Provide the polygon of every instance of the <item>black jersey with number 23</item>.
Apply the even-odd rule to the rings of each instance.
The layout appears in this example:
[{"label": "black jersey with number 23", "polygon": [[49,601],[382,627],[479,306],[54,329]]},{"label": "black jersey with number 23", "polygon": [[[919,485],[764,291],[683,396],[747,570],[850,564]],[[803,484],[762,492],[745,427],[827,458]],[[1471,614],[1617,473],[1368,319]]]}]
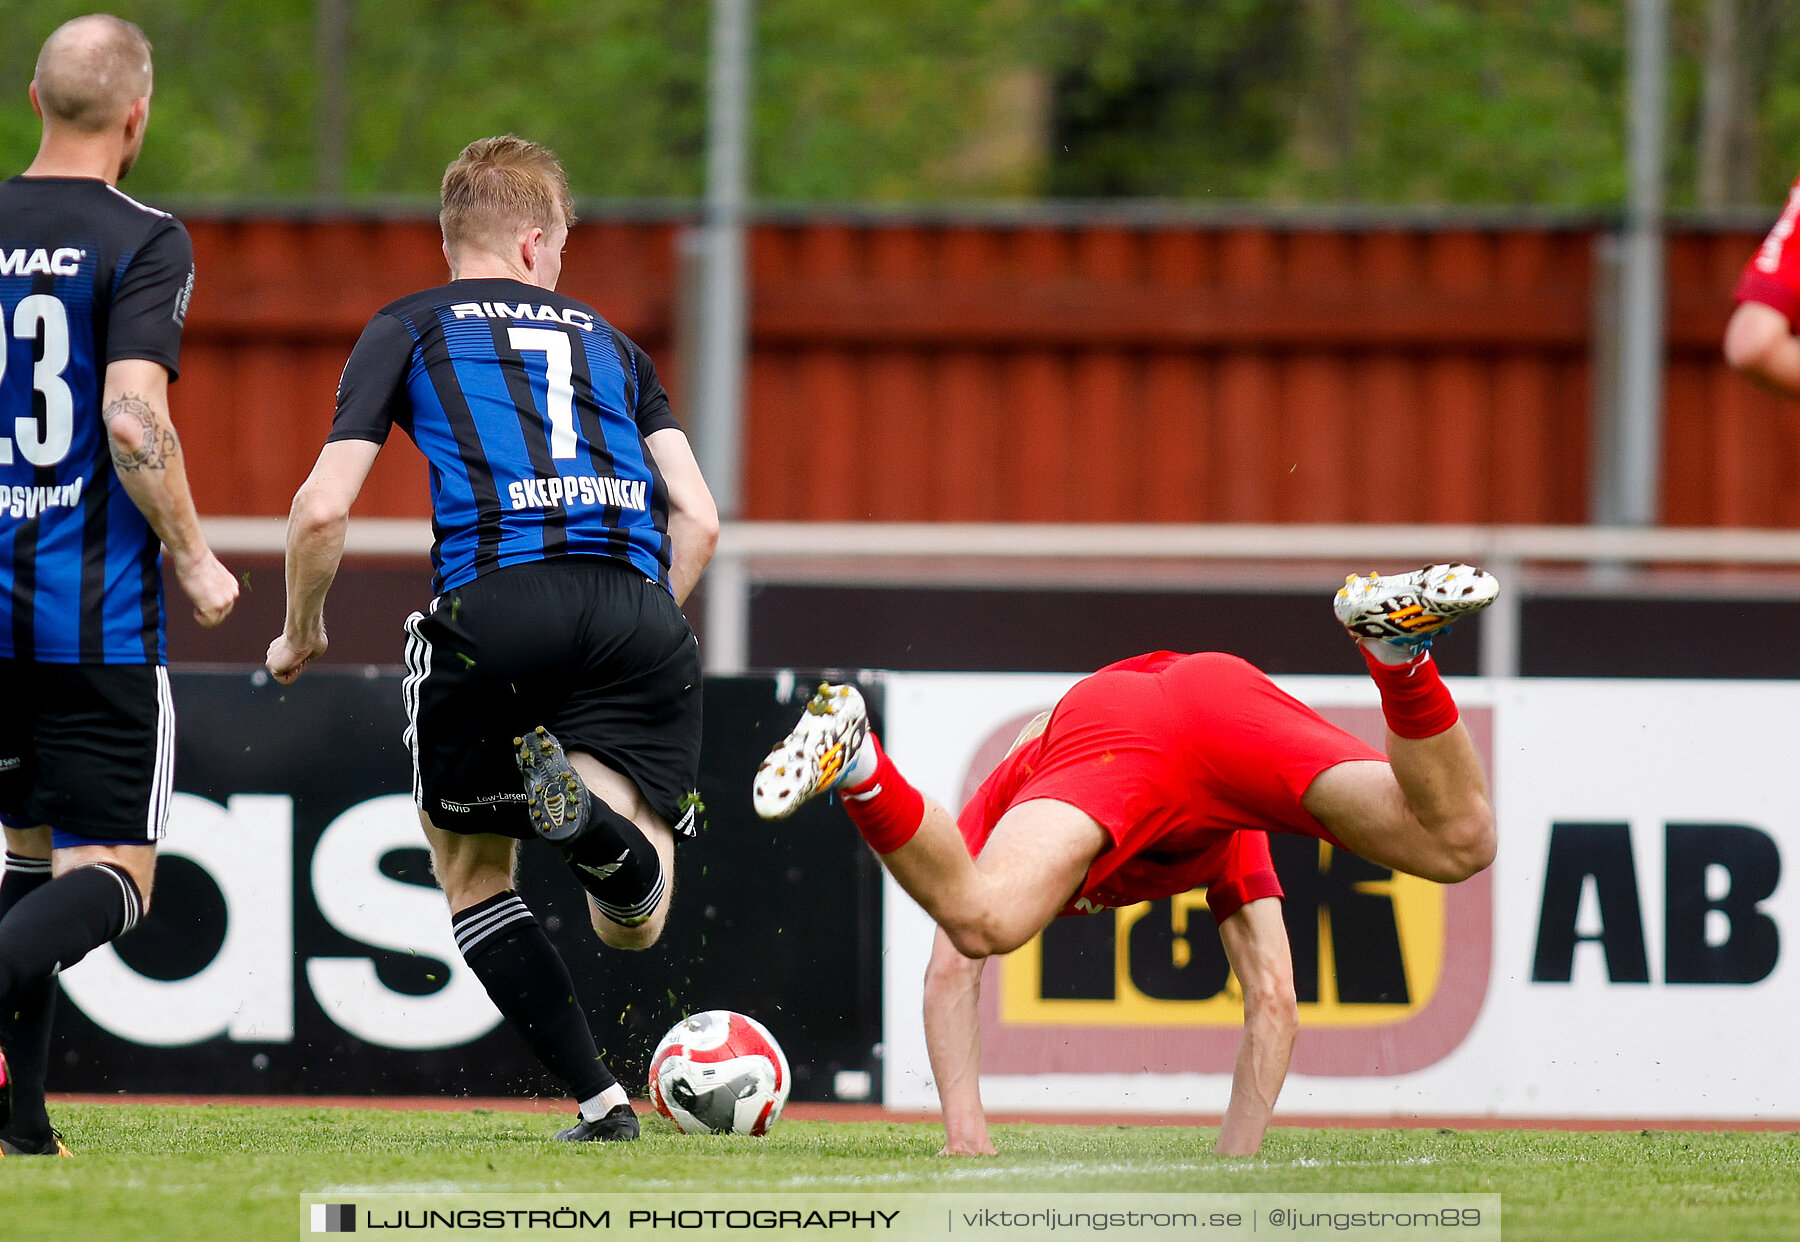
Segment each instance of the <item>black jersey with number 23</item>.
[{"label": "black jersey with number 23", "polygon": [[131,358],[158,363],[175,377],[183,323],[193,286],[192,246],[180,223],[94,178],[15,177],[0,183],[0,658],[64,664],[160,664],[165,661],[159,540],[116,477],[101,413],[106,365]]}]

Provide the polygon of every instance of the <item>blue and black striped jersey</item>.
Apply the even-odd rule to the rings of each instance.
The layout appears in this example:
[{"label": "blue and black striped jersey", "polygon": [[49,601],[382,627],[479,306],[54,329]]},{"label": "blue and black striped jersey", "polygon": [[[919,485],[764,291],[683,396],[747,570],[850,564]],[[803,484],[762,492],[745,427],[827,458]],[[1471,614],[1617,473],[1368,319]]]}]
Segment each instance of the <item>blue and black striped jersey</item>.
[{"label": "blue and black striped jersey", "polygon": [[436,591],[454,588],[496,568],[564,555],[595,555],[623,561],[669,590],[668,495],[645,439],[655,431],[679,426],[648,356],[588,306],[554,292],[508,279],[461,280],[399,300],[376,313],[352,352],[340,383],[331,441],[358,439],[382,443],[394,424],[408,432],[429,462],[435,538],[433,557]]},{"label": "blue and black striped jersey", "polygon": [[190,239],[179,222],[92,178],[16,177],[0,183],[0,657],[54,663],[164,664],[161,543],[114,473],[101,407],[106,365],[127,358],[161,363],[174,378],[194,271]]}]

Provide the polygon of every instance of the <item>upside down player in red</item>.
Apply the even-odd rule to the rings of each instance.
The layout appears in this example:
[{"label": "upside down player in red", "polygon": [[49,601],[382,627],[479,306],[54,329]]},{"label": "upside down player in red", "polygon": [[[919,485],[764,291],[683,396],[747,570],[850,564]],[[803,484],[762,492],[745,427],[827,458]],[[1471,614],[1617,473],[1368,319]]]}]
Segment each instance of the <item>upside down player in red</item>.
[{"label": "upside down player in red", "polygon": [[822,686],[791,735],[765,759],[754,784],[755,809],[765,818],[784,817],[814,795],[836,787],[853,822],[899,883],[939,924],[925,988],[926,1036],[947,1130],[944,1154],[994,1154],[979,1096],[979,985],[984,958],[1016,950],[1057,916],[1090,913],[1205,887],[1228,960],[1244,991],[1245,1027],[1217,1152],[1248,1155],[1258,1150],[1287,1071],[1298,1021],[1291,962],[1266,833],[1311,835],[1400,871],[1449,884],[1489,866],[1495,851],[1494,819],[1480,759],[1427,649],[1433,637],[1496,598],[1494,577],[1465,565],[1437,565],[1410,574],[1353,578],[1337,595],[1335,614],[1358,641],[1378,687],[1389,729],[1385,755],[1318,717],[1245,661],[1222,653],[1153,653],[1113,664],[1075,684],[1048,716],[1032,723],[957,819],[907,784],[870,731],[860,695],[850,686]]}]

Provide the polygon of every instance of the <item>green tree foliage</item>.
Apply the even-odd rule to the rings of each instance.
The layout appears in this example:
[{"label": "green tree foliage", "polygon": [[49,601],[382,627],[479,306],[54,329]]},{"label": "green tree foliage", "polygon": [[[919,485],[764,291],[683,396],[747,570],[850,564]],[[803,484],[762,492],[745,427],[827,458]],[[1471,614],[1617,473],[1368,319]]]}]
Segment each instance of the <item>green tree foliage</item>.
[{"label": "green tree foliage", "polygon": [[1768,33],[1775,36],[1768,40],[1765,67],[1766,93],[1758,113],[1761,134],[1759,170],[1760,183],[1766,190],[1784,185],[1800,166],[1800,12],[1784,3],[1777,11],[1779,19]]},{"label": "green tree foliage", "polygon": [[[1739,21],[1736,66],[1753,104],[1748,126],[1753,144],[1751,173],[1761,202],[1779,201],[1800,166],[1800,8],[1790,0],[1728,0]],[[1686,204],[1694,197],[1701,143],[1702,101],[1708,20],[1718,0],[1672,0],[1671,126],[1670,175],[1676,203]]]},{"label": "green tree foliage", "polygon": [[[562,156],[578,195],[588,198],[693,198],[703,190],[709,0],[344,0],[350,5],[347,191],[354,197],[429,196],[449,159],[471,138],[510,130],[544,141]],[[964,0],[888,0],[867,6],[830,0],[757,0],[754,181],[758,194],[779,199],[905,199],[932,192],[932,165],[956,149],[989,74],[1002,63],[996,6]],[[150,145],[132,184],[142,193],[183,197],[303,198],[313,191],[320,83],[313,0],[118,0],[112,10],[143,25],[156,47],[158,71]],[[58,23],[88,8],[65,0],[11,0],[0,74],[16,105],[0,110],[0,155],[11,168],[27,162],[36,143],[36,123],[21,99],[38,46]]]},{"label": "green tree foliage", "polygon": [[[1366,202],[1589,206],[1616,204],[1624,194],[1624,4],[1614,0],[1362,0],[1349,8],[1356,28],[1354,140],[1347,151],[1324,150],[1310,117],[1325,111],[1314,87],[1296,127],[1300,139],[1271,171],[1272,194],[1313,201],[1337,189]],[[1314,42],[1315,62],[1327,51]]]},{"label": "green tree foliage", "polygon": [[[430,195],[450,158],[474,137],[511,130],[545,141],[562,155],[579,194],[589,197],[691,197],[701,186],[707,8],[705,0],[582,2],[575,0],[349,0],[348,62],[341,71],[348,95],[346,190],[354,197]],[[131,182],[142,193],[181,197],[303,198],[315,185],[317,107],[321,85],[313,0],[121,0],[112,10],[141,24],[156,46],[156,90],[148,149]],[[9,40],[0,70],[23,90],[37,46],[58,21],[83,10],[79,5],[26,0],[27,15],[10,25],[30,37]],[[36,143],[31,115],[8,110],[0,139],[15,165]]]},{"label": "green tree foliage", "polygon": [[[765,201],[916,202],[950,198],[1127,196],[1220,202],[1616,206],[1623,194],[1626,3],[1617,0],[756,0],[753,192]],[[157,92],[148,150],[131,187],[161,200],[306,200],[317,186],[321,91],[341,80],[346,123],[343,186],[353,201],[429,198],[445,164],[468,139],[509,129],[547,142],[563,156],[578,195],[590,199],[693,199],[704,187],[709,0],[346,0],[349,56],[334,72],[320,71],[315,0],[115,0],[114,10],[143,24],[158,49]],[[1758,197],[1775,202],[1800,164],[1800,12],[1786,0],[1738,0],[1745,8],[1746,69],[1754,96]],[[22,97],[38,46],[55,24],[89,7],[70,0],[7,0],[8,37],[0,46],[0,167],[22,168],[35,148],[38,128]],[[1707,6],[1714,0],[1675,0],[1669,112],[1671,204],[1692,203]]]},{"label": "green tree foliage", "polygon": [[753,0],[757,7],[755,192],[777,200],[898,201],[931,197],[954,177],[941,168],[979,121],[983,93],[990,76],[1009,62],[1004,46],[1022,5],[964,0],[881,0],[877,3],[836,0]]},{"label": "green tree foliage", "polygon": [[446,163],[472,138],[514,131],[553,146],[565,163],[577,194],[586,197],[687,197],[699,192],[705,118],[706,0],[676,0],[670,3],[583,3],[560,0],[367,0],[356,7],[351,38],[353,51],[351,192],[434,192]]},{"label": "green tree foliage", "polygon": [[1306,32],[1300,0],[1064,0],[1039,5],[1049,19],[1041,43],[1043,62],[1054,74],[1048,192],[1060,196],[1258,197],[1265,189],[1268,168],[1281,154],[1293,125],[1291,100],[1301,74]]},{"label": "green tree foliage", "polygon": [[[315,88],[310,0],[260,0],[256,3],[122,2],[107,9],[142,25],[156,50],[155,94],[145,156],[132,176],[131,188],[143,194],[190,197],[229,194],[270,195],[311,189],[311,99]],[[7,170],[23,167],[36,149],[39,128],[24,96],[39,47],[59,23],[96,7],[49,0],[8,0],[8,37],[0,47],[0,149]]]}]

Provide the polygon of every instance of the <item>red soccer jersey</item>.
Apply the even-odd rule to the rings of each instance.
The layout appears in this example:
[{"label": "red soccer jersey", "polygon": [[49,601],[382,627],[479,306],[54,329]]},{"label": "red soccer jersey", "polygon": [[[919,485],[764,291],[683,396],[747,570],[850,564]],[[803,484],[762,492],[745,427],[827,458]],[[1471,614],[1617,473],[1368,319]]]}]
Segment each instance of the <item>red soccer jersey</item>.
[{"label": "red soccer jersey", "polygon": [[1800,179],[1797,179],[1781,215],[1743,271],[1735,291],[1736,302],[1753,301],[1767,305],[1783,314],[1793,323],[1800,324],[1800,244],[1792,237],[1800,221]]},{"label": "red soccer jersey", "polygon": [[1323,720],[1243,660],[1219,653],[1181,654],[1160,652],[1111,665],[1072,687],[1058,705],[1044,734],[1018,747],[993,771],[964,809],[958,823],[972,854],[978,855],[1001,817],[1014,805],[1043,797],[1077,806],[1105,828],[1114,843],[1094,860],[1075,899],[1062,914],[1087,913],[1207,887],[1209,909],[1220,922],[1252,899],[1282,895],[1270,858],[1266,832],[1285,831],[1331,840],[1330,834],[1300,803],[1306,788],[1320,772],[1343,761],[1385,759],[1378,751]]}]

